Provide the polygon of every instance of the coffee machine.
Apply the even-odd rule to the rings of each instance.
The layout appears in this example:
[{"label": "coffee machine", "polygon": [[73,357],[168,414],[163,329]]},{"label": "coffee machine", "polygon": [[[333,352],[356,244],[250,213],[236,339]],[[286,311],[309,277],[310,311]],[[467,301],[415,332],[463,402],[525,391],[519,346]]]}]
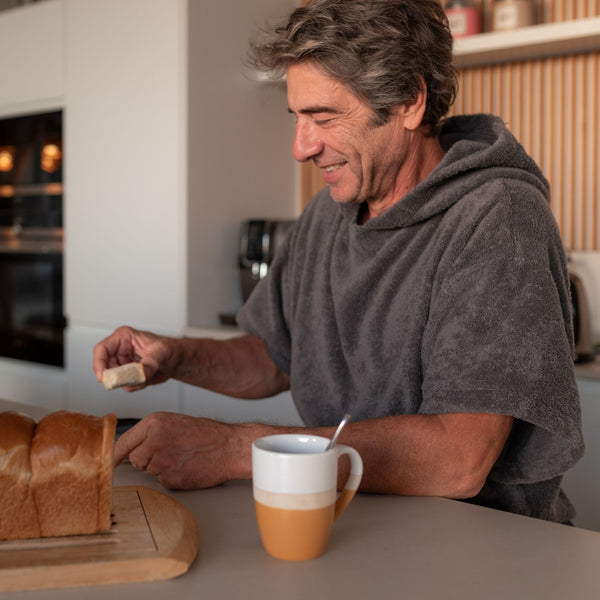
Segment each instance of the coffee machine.
[{"label": "coffee machine", "polygon": [[247,300],[257,283],[266,276],[270,265],[277,251],[281,246],[288,231],[295,221],[291,220],[273,220],[255,219],[243,222],[241,229],[239,258],[238,262],[243,300]]}]

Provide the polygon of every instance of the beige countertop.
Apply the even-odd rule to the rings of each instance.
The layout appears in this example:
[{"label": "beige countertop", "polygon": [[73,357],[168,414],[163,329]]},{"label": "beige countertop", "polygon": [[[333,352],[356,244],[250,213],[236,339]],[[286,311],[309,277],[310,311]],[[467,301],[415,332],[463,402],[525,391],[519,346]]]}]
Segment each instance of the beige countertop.
[{"label": "beige countertop", "polygon": [[[398,597],[413,600],[491,600],[511,598],[533,600],[596,599],[600,597],[598,562],[600,555],[600,533],[551,523],[444,499],[358,494],[336,524],[327,553],[318,559],[297,563],[281,561],[267,556],[261,545],[254,515],[251,483],[236,481],[208,490],[168,492],[151,476],[123,463],[114,472],[114,485],[142,485],[167,493],[189,509],[197,522],[200,535],[200,552],[186,574],[170,581],[79,588],[1,594],[3,599],[103,599],[201,599],[223,598],[266,599],[353,599]],[[20,406],[0,402],[0,411]]]},{"label": "beige countertop", "polygon": [[600,355],[598,355],[593,362],[579,363],[575,363],[575,374],[577,378],[591,380],[600,380]]}]

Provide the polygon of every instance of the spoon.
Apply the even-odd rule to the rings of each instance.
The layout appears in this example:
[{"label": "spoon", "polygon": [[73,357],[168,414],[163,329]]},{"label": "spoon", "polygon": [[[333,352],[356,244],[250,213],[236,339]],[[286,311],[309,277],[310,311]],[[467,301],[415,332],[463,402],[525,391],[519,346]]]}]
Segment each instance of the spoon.
[{"label": "spoon", "polygon": [[344,427],[349,421],[351,419],[351,415],[347,413],[344,416],[342,420],[338,426],[332,438],[325,449],[327,451],[334,447],[337,440],[340,434]]}]

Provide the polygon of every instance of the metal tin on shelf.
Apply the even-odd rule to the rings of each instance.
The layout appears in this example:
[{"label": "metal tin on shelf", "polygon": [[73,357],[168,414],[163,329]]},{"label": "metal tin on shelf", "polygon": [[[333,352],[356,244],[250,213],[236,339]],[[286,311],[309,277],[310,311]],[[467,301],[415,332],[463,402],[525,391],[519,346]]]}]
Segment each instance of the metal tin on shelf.
[{"label": "metal tin on shelf", "polygon": [[493,5],[492,20],[492,31],[502,31],[515,29],[532,25],[535,23],[534,18],[534,8],[532,0],[496,0]]}]

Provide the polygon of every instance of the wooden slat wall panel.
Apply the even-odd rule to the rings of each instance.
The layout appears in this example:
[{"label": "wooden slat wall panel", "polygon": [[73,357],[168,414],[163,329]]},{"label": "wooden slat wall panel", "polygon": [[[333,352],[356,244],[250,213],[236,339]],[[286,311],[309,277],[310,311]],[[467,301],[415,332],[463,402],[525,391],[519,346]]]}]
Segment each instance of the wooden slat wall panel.
[{"label": "wooden slat wall panel", "polygon": [[599,249],[600,225],[598,218],[600,156],[599,101],[600,59],[599,52],[575,56],[559,57],[461,70],[460,78],[460,92],[451,114],[467,114],[477,112],[489,112],[500,116],[538,164],[549,180],[552,192],[552,209],[559,224],[565,245],[573,249]]},{"label": "wooden slat wall panel", "polygon": [[[600,105],[600,53],[589,54],[466,69],[461,72],[461,87],[459,96],[451,114],[467,114],[475,112],[487,112],[501,116],[532,157],[537,161],[550,182],[552,193],[552,209],[557,219],[565,245],[573,249],[600,249]],[[537,0],[535,4],[537,23],[557,22],[600,15],[600,0]],[[484,30],[489,30],[493,0],[479,0],[484,16]]]}]

